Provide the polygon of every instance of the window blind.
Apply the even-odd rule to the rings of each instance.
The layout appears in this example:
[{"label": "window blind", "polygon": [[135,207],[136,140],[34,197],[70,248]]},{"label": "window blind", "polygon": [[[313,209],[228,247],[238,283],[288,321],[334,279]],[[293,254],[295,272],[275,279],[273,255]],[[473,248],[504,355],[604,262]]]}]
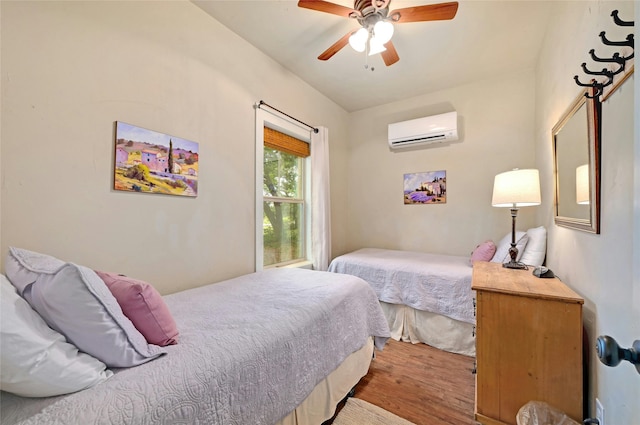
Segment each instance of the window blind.
[{"label": "window blind", "polygon": [[264,127],[264,145],[269,148],[276,149],[300,157],[306,157],[310,156],[310,147],[309,143],[303,141],[268,127]]}]

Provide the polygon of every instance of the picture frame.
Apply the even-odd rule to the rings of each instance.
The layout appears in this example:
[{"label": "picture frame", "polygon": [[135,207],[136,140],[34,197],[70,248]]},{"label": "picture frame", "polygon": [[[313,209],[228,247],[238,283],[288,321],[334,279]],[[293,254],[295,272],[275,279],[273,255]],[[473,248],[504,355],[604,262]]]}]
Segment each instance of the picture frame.
[{"label": "picture frame", "polygon": [[165,134],[135,126],[124,122],[116,121],[114,165],[113,171],[114,179],[114,190],[142,193],[149,193],[193,197],[197,197],[198,189],[199,154],[198,143],[178,137]]},{"label": "picture frame", "polygon": [[445,204],[447,199],[446,180],[446,170],[440,170],[438,171],[432,171],[404,174],[403,182],[404,202],[405,205]]}]

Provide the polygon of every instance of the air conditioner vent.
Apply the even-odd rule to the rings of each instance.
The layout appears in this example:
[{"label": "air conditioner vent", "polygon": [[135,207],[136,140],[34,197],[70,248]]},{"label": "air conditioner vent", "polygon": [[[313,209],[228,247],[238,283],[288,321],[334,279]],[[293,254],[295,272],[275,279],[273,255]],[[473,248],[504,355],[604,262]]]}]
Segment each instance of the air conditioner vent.
[{"label": "air conditioner vent", "polygon": [[457,127],[457,111],[396,123],[389,124],[388,129],[388,142],[391,149],[398,149],[404,147],[441,142],[458,140]]}]

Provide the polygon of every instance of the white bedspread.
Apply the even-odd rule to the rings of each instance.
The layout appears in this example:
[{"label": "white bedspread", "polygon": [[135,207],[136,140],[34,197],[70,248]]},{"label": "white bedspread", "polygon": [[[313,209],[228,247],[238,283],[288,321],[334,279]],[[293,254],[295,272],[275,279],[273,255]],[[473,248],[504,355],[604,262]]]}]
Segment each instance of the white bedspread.
[{"label": "white bedspread", "polygon": [[293,269],[277,269],[247,275],[220,283],[165,296],[180,332],[178,345],[167,347],[168,354],[146,364],[131,368],[117,370],[112,378],[92,388],[71,395],[39,399],[26,399],[2,392],[2,424],[145,424],[272,425],[291,411],[307,397],[317,383],[323,379],[349,355],[360,348],[371,335],[376,337],[376,346],[381,349],[390,333],[375,294],[367,283],[355,277],[324,272]]},{"label": "white bedspread", "polygon": [[365,248],[334,258],[329,267],[329,271],[353,275],[363,278],[373,287],[380,301],[395,304],[403,304],[421,310],[439,314],[468,323],[475,324],[473,301],[474,294],[471,288],[472,269],[468,257],[444,255],[395,250]]}]

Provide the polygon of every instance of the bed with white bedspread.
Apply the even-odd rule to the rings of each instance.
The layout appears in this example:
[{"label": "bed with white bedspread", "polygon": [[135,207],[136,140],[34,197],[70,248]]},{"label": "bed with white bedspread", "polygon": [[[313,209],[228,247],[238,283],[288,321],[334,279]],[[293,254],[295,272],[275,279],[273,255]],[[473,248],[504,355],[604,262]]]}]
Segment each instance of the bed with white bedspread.
[{"label": "bed with white bedspread", "polygon": [[[43,398],[25,398],[2,392],[0,411],[3,424],[173,424],[177,423],[230,425],[317,424],[330,417],[336,404],[367,371],[371,360],[372,338],[377,348],[382,348],[390,332],[375,294],[367,283],[356,277],[325,272],[294,269],[276,269],[246,275],[222,282],[180,292],[163,297],[181,331],[179,344],[165,347],[166,354],[138,366],[113,370],[114,375],[93,387],[67,395]],[[337,389],[329,385],[329,394],[324,394],[324,382],[342,381]]]},{"label": "bed with white bedspread", "polygon": [[468,257],[435,254],[407,251],[370,248],[364,248],[335,258],[328,267],[331,272],[354,275],[362,278],[369,283],[376,293],[387,318],[393,339],[409,341],[414,343],[423,342],[444,350],[471,356],[475,355],[475,343],[473,333],[475,322],[473,299],[475,294],[471,289],[472,268]]},{"label": "bed with white bedspread", "polygon": [[[472,261],[508,262],[510,258],[508,252],[511,245],[512,234],[508,233],[496,244],[489,240],[478,245],[470,256],[456,256],[387,249],[364,248],[336,257],[329,266],[329,271],[357,276],[368,282],[376,292],[388,322],[393,339],[416,343],[423,342],[443,350],[471,356],[475,356],[475,320],[474,293],[471,289]],[[546,251],[546,229],[542,226],[515,232],[518,253],[517,261],[530,266],[541,266],[544,262]]]}]

